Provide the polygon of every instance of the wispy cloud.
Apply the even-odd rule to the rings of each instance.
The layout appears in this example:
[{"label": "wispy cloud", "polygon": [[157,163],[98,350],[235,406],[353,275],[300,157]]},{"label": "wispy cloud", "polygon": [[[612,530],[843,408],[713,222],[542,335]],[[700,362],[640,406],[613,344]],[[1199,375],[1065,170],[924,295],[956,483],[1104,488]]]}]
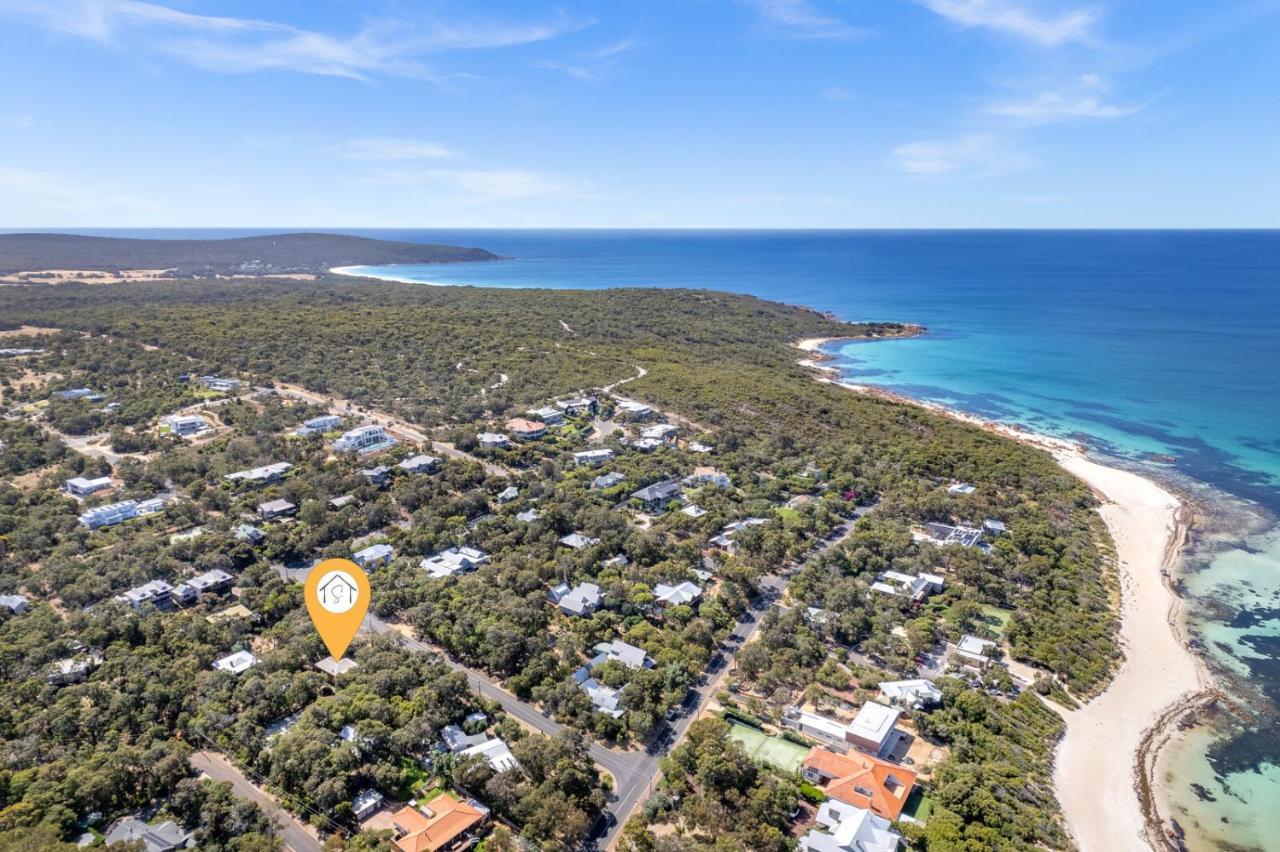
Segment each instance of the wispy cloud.
[{"label": "wispy cloud", "polygon": [[349,140],[330,149],[337,156],[355,160],[392,161],[445,159],[456,158],[457,154],[445,146],[437,143],[405,138],[385,137],[367,137]]},{"label": "wispy cloud", "polygon": [[385,170],[359,179],[357,183],[368,185],[408,187],[417,186],[433,186],[456,190],[468,201],[513,201],[533,199],[587,199],[593,196],[575,183],[558,175],[518,169],[435,169],[417,170]]},{"label": "wispy cloud", "polygon": [[823,39],[855,39],[870,36],[872,31],[847,24],[838,18],[824,12],[809,0],[743,0],[756,11],[761,29],[774,34],[798,38]]},{"label": "wispy cloud", "polygon": [[984,114],[1010,119],[1022,124],[1041,125],[1080,120],[1103,120],[1124,118],[1143,110],[1151,101],[1123,104],[1109,102],[1110,83],[1104,78],[1094,73],[1080,76],[1070,87],[1041,91],[1024,98],[990,103],[983,110]]},{"label": "wispy cloud", "polygon": [[1094,41],[1094,29],[1102,14],[1096,8],[1076,8],[1052,15],[1042,13],[1025,4],[1008,0],[917,0],[924,6],[935,13],[964,27],[985,28],[1023,39],[1049,48],[1069,43],[1087,43]]},{"label": "wispy cloud", "polygon": [[488,21],[454,22],[433,19],[421,22],[374,21],[351,35],[332,35],[269,20],[194,14],[139,0],[0,0],[0,15],[21,19],[55,33],[90,39],[106,45],[156,50],[207,70],[225,73],[241,73],[276,70],[364,79],[376,74],[431,78],[435,77],[420,60],[424,55],[454,50],[496,48],[530,44],[551,39],[584,26],[561,14],[548,21],[518,24]]},{"label": "wispy cloud", "polygon": [[970,177],[994,177],[1026,170],[1034,164],[1032,158],[1016,146],[1014,142],[996,134],[976,133],[951,138],[923,140],[903,144],[893,149],[892,155],[898,169],[908,174],[927,177],[951,175]]},{"label": "wispy cloud", "polygon": [[638,46],[634,39],[622,39],[592,51],[578,54],[570,60],[538,60],[533,66],[545,70],[560,72],[577,80],[590,83],[598,82],[617,66],[623,56],[633,51]]}]

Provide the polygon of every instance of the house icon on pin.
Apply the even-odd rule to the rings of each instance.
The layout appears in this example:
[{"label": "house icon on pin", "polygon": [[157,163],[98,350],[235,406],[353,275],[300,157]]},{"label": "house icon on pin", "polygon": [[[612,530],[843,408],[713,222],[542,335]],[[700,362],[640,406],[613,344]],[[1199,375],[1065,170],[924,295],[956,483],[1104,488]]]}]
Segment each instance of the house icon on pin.
[{"label": "house icon on pin", "polygon": [[349,609],[354,603],[358,595],[358,588],[347,574],[340,572],[333,572],[317,590],[317,595],[320,602],[325,609],[334,612],[343,612]]}]

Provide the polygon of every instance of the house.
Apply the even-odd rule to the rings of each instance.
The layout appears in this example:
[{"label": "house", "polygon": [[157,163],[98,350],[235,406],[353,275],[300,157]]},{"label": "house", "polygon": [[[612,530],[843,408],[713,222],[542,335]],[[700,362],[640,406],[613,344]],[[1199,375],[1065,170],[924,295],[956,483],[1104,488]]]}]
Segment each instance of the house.
[{"label": "house", "polygon": [[851,746],[878,756],[896,739],[899,732],[895,725],[901,713],[897,710],[875,702],[867,702],[860,710],[853,722],[847,725],[836,720],[790,706],[784,710],[782,721],[785,726],[791,727],[817,739],[823,740],[844,752]]},{"label": "house", "polygon": [[574,672],[573,676],[580,689],[585,693],[597,712],[604,713],[616,719],[623,715],[624,711],[620,704],[622,692],[626,687],[616,688],[608,687],[590,676],[589,668],[583,667]]},{"label": "house", "polygon": [[348,494],[332,498],[327,502],[331,509],[340,509],[354,502],[356,498],[352,495]]},{"label": "house", "polygon": [[262,520],[267,521],[274,520],[283,517],[291,516],[297,511],[297,507],[289,501],[282,499],[276,499],[258,504],[257,511],[259,516]]},{"label": "house", "polygon": [[555,401],[555,406],[569,416],[575,416],[586,413],[594,415],[596,413],[598,404],[596,398],[591,396],[584,396]]},{"label": "house", "polygon": [[971,664],[983,669],[992,662],[990,652],[998,646],[994,640],[985,639],[969,635],[964,635],[956,646],[954,654],[965,663]]},{"label": "house", "polygon": [[954,526],[932,522],[925,525],[923,534],[916,537],[941,546],[958,545],[965,547],[971,547],[978,543],[982,534],[981,530],[963,526]]},{"label": "house", "polygon": [[918,575],[910,575],[891,570],[882,572],[877,577],[877,581],[871,585],[872,591],[894,595],[906,595],[916,602],[922,601],[930,595],[942,590],[945,584],[944,578],[937,574],[922,573]]},{"label": "house", "polygon": [[259,660],[252,652],[242,650],[231,654],[217,660],[212,664],[213,668],[238,675],[258,664]]},{"label": "house", "polygon": [[182,437],[197,435],[211,428],[209,422],[199,415],[173,415],[164,418],[162,422],[169,427],[172,434]]},{"label": "house", "polygon": [[641,438],[635,440],[630,443],[630,447],[637,451],[645,453],[653,452],[659,448],[667,445],[658,438]]},{"label": "house", "polygon": [[595,465],[600,464],[613,458],[614,453],[612,449],[604,448],[597,448],[573,453],[574,462],[576,466],[591,465]]},{"label": "house", "polygon": [[469,735],[458,725],[450,724],[441,729],[441,738],[446,750],[453,754],[459,754],[474,746],[484,743],[489,737],[484,733]]},{"label": "house", "polygon": [[265,539],[265,533],[256,527],[246,523],[242,523],[235,529],[235,539],[245,541],[255,545]]},{"label": "house", "polygon": [[625,554],[619,553],[603,562],[601,567],[608,568],[619,568],[624,567],[629,564],[628,558]]},{"label": "house", "polygon": [[237,379],[212,376],[201,376],[196,379],[198,384],[210,390],[226,393],[237,390],[243,386],[243,382]]},{"label": "house", "polygon": [[599,539],[586,536],[578,532],[574,532],[559,539],[559,543],[564,546],[575,550],[593,546],[599,543]]},{"label": "house", "polygon": [[507,435],[501,433],[483,432],[477,435],[477,441],[482,448],[489,449],[498,449],[510,447],[510,440]]},{"label": "house", "polygon": [[423,454],[418,454],[404,460],[397,465],[398,468],[410,474],[420,474],[434,472],[441,462],[440,458]]},{"label": "house", "polygon": [[655,664],[642,649],[616,639],[609,642],[601,642],[594,647],[598,654],[588,663],[589,669],[609,661],[618,661],[629,669],[653,668]]},{"label": "house", "polygon": [[530,508],[522,512],[517,513],[515,517],[518,522],[525,523],[531,523],[539,517],[537,510],[533,508]]},{"label": "house", "polygon": [[983,531],[988,535],[995,537],[1006,535],[1008,531],[1006,524],[1002,521],[994,519],[986,519],[983,523]]},{"label": "house", "polygon": [[681,508],[681,512],[689,517],[697,519],[707,514],[707,510],[695,504],[690,504]]},{"label": "house", "polygon": [[389,564],[394,557],[394,547],[384,543],[379,543],[367,547],[353,553],[352,560],[363,569],[371,570]]},{"label": "house", "polygon": [[233,581],[233,577],[228,573],[219,569],[212,569],[188,580],[173,589],[171,596],[175,602],[186,604],[200,599],[206,594],[212,594],[229,589]]},{"label": "house", "polygon": [[567,615],[577,617],[588,616],[597,610],[602,602],[602,595],[600,587],[596,584],[587,582],[571,588],[566,584],[553,588],[549,594],[550,601],[555,604]]},{"label": "house", "polygon": [[642,438],[656,440],[670,443],[674,442],[678,434],[678,427],[669,423],[660,423],[644,428],[640,433]]},{"label": "house", "polygon": [[867,753],[878,756],[884,753],[896,740],[899,733],[895,725],[901,714],[899,710],[879,703],[869,701],[864,704],[846,731],[846,741]]},{"label": "house", "polygon": [[344,657],[340,660],[336,660],[331,656],[327,656],[314,664],[315,668],[325,673],[334,678],[346,673],[357,667],[356,661],[350,657]]},{"label": "house", "polygon": [[465,758],[476,756],[482,757],[495,771],[500,773],[519,768],[519,764],[507,745],[504,741],[498,738],[486,739],[480,743],[470,746],[459,753],[459,757]]},{"label": "house", "polygon": [[896,852],[902,839],[901,835],[891,829],[891,821],[864,808],[856,807],[834,800],[827,800],[821,805],[816,818],[816,825],[799,841],[798,852]]},{"label": "house", "polygon": [[705,466],[697,466],[693,473],[683,480],[686,485],[695,486],[708,484],[723,488],[731,487],[731,481],[729,476],[713,467]]},{"label": "house", "polygon": [[362,821],[370,817],[382,807],[384,800],[383,794],[372,788],[365,788],[357,793],[352,802],[352,810],[357,820]]},{"label": "house", "polygon": [[369,484],[379,488],[386,486],[390,481],[391,469],[383,464],[375,467],[361,470],[360,474],[365,477]]},{"label": "house", "polygon": [[700,454],[708,454],[714,452],[714,447],[710,445],[696,441],[692,441],[688,443],[688,449],[692,452]]},{"label": "house", "polygon": [[543,422],[548,425],[558,425],[564,421],[564,413],[558,408],[551,406],[545,406],[541,408],[528,410],[526,413],[531,419]]},{"label": "house", "polygon": [[84,681],[102,662],[102,655],[95,653],[90,653],[61,660],[52,663],[50,672],[46,675],[46,680],[50,685],[61,686]]},{"label": "house", "polygon": [[79,515],[79,522],[89,529],[94,530],[103,527],[115,525],[137,517],[141,514],[139,503],[133,499],[92,508]]},{"label": "house", "polygon": [[366,424],[343,433],[339,438],[335,439],[332,445],[333,450],[337,452],[355,452],[361,454],[370,454],[394,446],[397,442],[395,438],[386,433],[382,426],[374,424]]},{"label": "house", "polygon": [[962,496],[972,494],[977,489],[972,484],[961,482],[955,482],[947,490],[947,494],[955,496]]},{"label": "house", "polygon": [[652,407],[646,404],[636,401],[623,399],[617,402],[617,411],[625,418],[631,420],[638,420],[646,418],[654,413]]},{"label": "house", "polygon": [[174,589],[167,581],[157,579],[127,590],[114,598],[114,600],[125,603],[136,610],[147,605],[164,606],[172,602]]},{"label": "house", "polygon": [[165,821],[151,826],[136,817],[129,816],[119,820],[105,836],[104,843],[108,847],[116,844],[141,843],[145,852],[170,852],[191,846],[192,833],[186,831],[171,820]]},{"label": "house", "polygon": [[54,391],[53,396],[65,401],[80,400],[82,399],[91,402],[98,402],[105,398],[102,394],[94,391],[88,388],[79,388],[75,389]]},{"label": "house", "polygon": [[65,481],[65,490],[73,496],[82,498],[87,497],[99,491],[111,488],[113,483],[109,476],[95,478],[75,477]]},{"label": "house", "polygon": [[324,415],[306,420],[303,423],[295,432],[299,435],[304,436],[312,434],[322,434],[337,428],[341,425],[341,418],[336,415]]},{"label": "house", "polygon": [[665,480],[650,485],[633,492],[630,497],[641,502],[644,511],[652,513],[659,513],[665,511],[668,504],[681,496],[682,490],[680,484],[672,480]]},{"label": "house", "polygon": [[230,482],[246,482],[256,484],[267,484],[281,481],[293,465],[287,462],[279,462],[226,474],[223,479]]},{"label": "house", "polygon": [[591,489],[596,490],[601,490],[609,488],[619,484],[625,481],[625,475],[620,472],[615,471],[595,477],[591,483]]},{"label": "house", "polygon": [[942,697],[942,691],[930,681],[922,678],[898,681],[882,682],[878,684],[884,698],[893,706],[920,709],[929,705],[938,703]]},{"label": "house", "polygon": [[657,604],[662,607],[682,605],[690,605],[696,602],[702,595],[702,590],[699,586],[687,581],[674,586],[661,583],[657,584],[653,590]]},{"label": "house", "polygon": [[522,418],[512,418],[506,422],[506,429],[516,438],[520,440],[531,440],[543,437],[547,431],[547,426],[544,422]]},{"label": "house", "polygon": [[139,516],[143,516],[157,513],[163,511],[165,506],[165,502],[163,498],[151,498],[151,499],[140,501],[137,505],[137,511]]},{"label": "house", "polygon": [[497,499],[499,503],[509,503],[519,498],[519,491],[517,487],[513,486],[509,486],[497,495]]},{"label": "house", "polygon": [[25,596],[18,594],[6,594],[0,596],[0,608],[7,609],[14,615],[22,614],[28,610],[29,606],[28,600]]},{"label": "house", "polygon": [[488,555],[477,549],[469,547],[453,547],[420,561],[420,567],[427,572],[431,578],[438,579],[472,571],[490,560]]},{"label": "house", "polygon": [[813,747],[802,761],[802,776],[808,782],[822,787],[828,798],[853,807],[867,809],[883,819],[897,820],[918,777],[914,771],[860,752],[838,754],[821,747]]},{"label": "house", "polygon": [[396,833],[395,844],[403,852],[436,852],[463,848],[467,844],[477,827],[482,825],[488,817],[488,811],[469,800],[465,802],[448,793],[442,793],[423,805],[420,810],[410,806],[403,807],[392,816],[392,823]]}]

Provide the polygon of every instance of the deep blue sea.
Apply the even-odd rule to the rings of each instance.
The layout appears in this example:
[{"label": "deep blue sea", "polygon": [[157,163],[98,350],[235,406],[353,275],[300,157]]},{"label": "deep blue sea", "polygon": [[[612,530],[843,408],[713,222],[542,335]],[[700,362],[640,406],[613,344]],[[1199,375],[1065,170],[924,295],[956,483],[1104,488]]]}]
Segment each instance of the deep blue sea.
[{"label": "deep blue sea", "polygon": [[[1193,848],[1280,849],[1280,800],[1280,566],[1280,539],[1273,528],[1280,497],[1280,232],[927,232],[399,231],[348,231],[373,237],[479,246],[510,259],[490,263],[365,268],[364,272],[433,284],[547,288],[690,287],[739,292],[831,312],[846,320],[908,321],[928,326],[929,334],[910,340],[846,344],[832,351],[849,379],[1052,434],[1083,439],[1102,452],[1138,463],[1192,489],[1209,505],[1221,506],[1188,560],[1187,588],[1195,598],[1189,624],[1214,663],[1257,714],[1243,723],[1224,717],[1191,741],[1170,784],[1171,801]],[[140,236],[203,236],[266,232],[130,232]]]}]

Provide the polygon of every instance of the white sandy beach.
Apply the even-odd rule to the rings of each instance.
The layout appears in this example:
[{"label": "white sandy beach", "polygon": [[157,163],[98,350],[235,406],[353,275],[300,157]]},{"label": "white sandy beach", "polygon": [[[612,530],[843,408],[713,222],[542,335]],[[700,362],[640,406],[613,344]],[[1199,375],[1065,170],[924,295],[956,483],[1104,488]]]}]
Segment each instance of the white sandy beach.
[{"label": "white sandy beach", "polygon": [[1175,556],[1181,537],[1176,518],[1182,504],[1173,494],[1147,478],[1090,460],[1083,448],[1071,442],[988,421],[936,405],[903,398],[876,388],[837,381],[837,375],[814,355],[828,339],[819,338],[800,341],[795,346],[810,355],[799,363],[825,372],[819,379],[859,392],[899,399],[1043,448],[1051,452],[1062,467],[1088,484],[1103,501],[1099,511],[1115,542],[1122,597],[1120,641],[1126,658],[1105,691],[1084,707],[1064,713],[1068,731],[1056,750],[1054,783],[1067,825],[1078,847],[1087,852],[1162,849],[1147,838],[1147,819],[1139,793],[1139,760],[1147,734],[1171,721],[1168,712],[1209,687],[1211,680],[1199,658],[1184,645],[1177,619],[1179,600],[1166,583],[1164,569]]}]

